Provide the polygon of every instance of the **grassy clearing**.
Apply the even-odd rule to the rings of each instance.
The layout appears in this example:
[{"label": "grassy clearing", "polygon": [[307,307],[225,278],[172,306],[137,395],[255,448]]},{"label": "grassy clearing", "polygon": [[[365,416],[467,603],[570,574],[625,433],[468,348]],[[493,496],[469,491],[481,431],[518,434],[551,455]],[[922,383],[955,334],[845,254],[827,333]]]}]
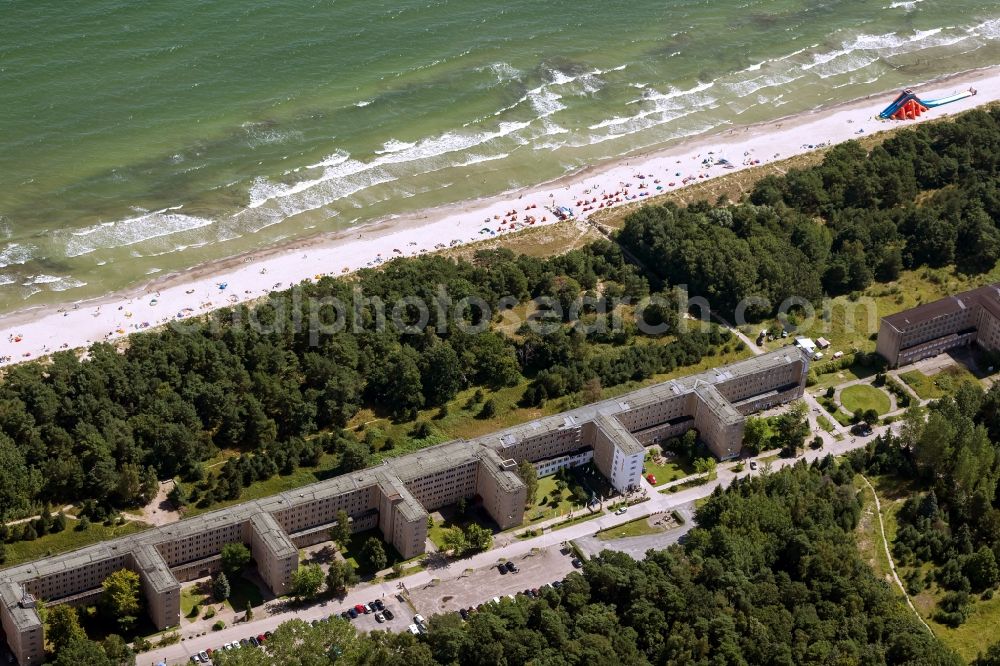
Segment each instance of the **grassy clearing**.
[{"label": "grassy clearing", "polygon": [[977,378],[966,368],[958,363],[944,368],[939,372],[929,376],[917,370],[912,370],[899,374],[900,378],[915,391],[921,399],[938,399],[946,395],[953,394],[958,387],[967,381],[979,384]]},{"label": "grassy clearing", "polygon": [[[988,273],[972,276],[961,275],[952,266],[936,269],[926,268],[910,271],[903,271],[897,280],[887,283],[876,283],[859,293],[837,297],[826,301],[823,308],[818,308],[812,321],[796,322],[793,317],[789,322],[799,326],[795,334],[813,338],[824,337],[832,344],[824,353],[829,359],[836,350],[847,354],[853,351],[874,352],[879,322],[882,317],[965,290],[1000,280],[1000,264]],[[788,342],[787,338],[766,343],[767,350],[773,350]],[[765,328],[773,322],[765,322],[755,328]]]},{"label": "grassy clearing", "polygon": [[891,571],[880,530],[876,510],[876,505],[874,495],[861,476],[857,475],[854,480],[854,486],[864,499],[864,506],[860,520],[855,532],[855,538],[862,558],[873,570],[878,577],[886,581],[897,595],[903,597],[898,587],[891,578]]},{"label": "grassy clearing", "polygon": [[[516,233],[495,237],[466,245],[459,246],[441,251],[442,255],[459,259],[472,260],[476,252],[483,250],[498,249],[509,249],[516,253],[541,258],[563,254],[593,242],[603,237],[595,228],[585,223],[565,222],[527,228]],[[546,213],[537,214],[540,220],[541,215]]]},{"label": "grassy clearing", "polygon": [[962,658],[968,661],[975,659],[979,652],[983,652],[996,640],[997,630],[1000,625],[1000,595],[988,601],[978,601],[974,603],[968,619],[961,625],[954,629],[938,623],[927,617],[928,622],[937,637],[949,647],[956,651]]},{"label": "grassy clearing", "polygon": [[3,566],[7,567],[59,553],[73,550],[99,542],[139,532],[150,527],[146,523],[131,521],[119,526],[107,527],[102,524],[92,524],[87,530],[77,531],[72,529],[78,524],[74,521],[68,521],[67,530],[56,534],[49,534],[32,541],[20,541],[6,545],[6,559]]},{"label": "grassy clearing", "polygon": [[[936,622],[932,618],[938,600],[945,594],[936,584],[911,597],[914,605],[930,626],[936,636],[967,661],[971,661],[993,641],[997,626],[1000,626],[1000,595],[988,601],[977,600],[973,603],[971,612],[966,622],[954,629]],[[877,490],[882,506],[882,515],[885,526],[886,537],[891,545],[895,538],[898,526],[897,517],[898,512],[907,498],[923,492],[924,488],[919,484],[889,476],[871,476],[870,480]],[[878,576],[889,570],[880,542],[877,547],[882,556],[872,565]],[[912,571],[912,567],[898,566],[898,574],[904,581]],[[856,480],[856,486],[866,493],[867,500],[872,496],[859,476]],[[863,547],[863,538],[859,535],[859,547],[866,560],[872,564]],[[930,567],[926,565],[920,572],[925,575]],[[866,501],[865,515],[870,504]],[[899,590],[893,581],[892,586],[894,590]],[[863,513],[862,527],[866,518]],[[877,521],[873,527],[877,532]],[[873,499],[870,507],[875,508]]]},{"label": "grassy clearing", "polygon": [[840,395],[841,404],[846,411],[852,414],[860,410],[865,411],[873,408],[880,416],[891,411],[891,401],[888,395],[884,391],[869,385],[861,384],[850,386],[843,389]]},{"label": "grassy clearing", "polygon": [[660,533],[665,530],[658,526],[650,525],[648,517],[644,517],[621,525],[598,532],[596,536],[601,540],[610,540],[631,537],[643,536]]}]

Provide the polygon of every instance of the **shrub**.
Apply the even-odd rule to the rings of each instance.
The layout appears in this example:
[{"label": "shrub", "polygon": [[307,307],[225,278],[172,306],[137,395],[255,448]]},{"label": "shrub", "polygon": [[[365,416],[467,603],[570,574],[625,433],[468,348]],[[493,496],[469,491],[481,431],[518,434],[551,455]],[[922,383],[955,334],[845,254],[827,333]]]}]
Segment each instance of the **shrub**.
[{"label": "shrub", "polygon": [[225,621],[219,620],[212,625],[212,630],[215,631],[221,631],[219,630],[225,629],[226,625]]}]

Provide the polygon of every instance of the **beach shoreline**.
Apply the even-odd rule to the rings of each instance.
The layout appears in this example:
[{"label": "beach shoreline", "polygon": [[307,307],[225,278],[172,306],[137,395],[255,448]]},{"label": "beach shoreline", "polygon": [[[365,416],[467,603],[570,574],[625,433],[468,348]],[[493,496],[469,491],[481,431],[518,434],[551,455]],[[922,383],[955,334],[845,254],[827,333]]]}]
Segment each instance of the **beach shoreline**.
[{"label": "beach shoreline", "polygon": [[957,73],[914,86],[921,96],[935,97],[972,84],[979,94],[931,111],[918,121],[879,121],[876,114],[889,102],[892,91],[837,103],[807,112],[688,138],[667,146],[638,151],[588,166],[543,183],[490,196],[373,221],[347,229],[323,233],[202,264],[93,299],[29,307],[0,316],[0,364],[23,362],[63,349],[83,348],[94,342],[116,340],[129,334],[239,303],[251,301],[321,275],[338,276],[404,256],[412,256],[491,239],[524,229],[556,222],[550,207],[569,206],[581,221],[596,211],[648,199],[737,170],[779,161],[851,139],[947,116],[1000,100],[1000,65]]}]

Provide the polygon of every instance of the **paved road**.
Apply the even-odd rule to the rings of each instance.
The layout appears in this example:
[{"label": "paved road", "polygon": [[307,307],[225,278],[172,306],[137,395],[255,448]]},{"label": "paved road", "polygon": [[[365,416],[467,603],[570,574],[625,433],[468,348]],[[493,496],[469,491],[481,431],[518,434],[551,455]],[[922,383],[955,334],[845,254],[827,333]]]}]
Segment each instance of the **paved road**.
[{"label": "paved road", "polygon": [[[593,535],[597,532],[656,512],[669,511],[708,496],[719,486],[728,486],[735,478],[758,473],[747,470],[738,473],[733,471],[734,464],[720,465],[717,479],[673,493],[660,493],[643,481],[643,485],[650,499],[632,507],[623,515],[608,514],[529,539],[519,540],[498,548],[405,577],[402,582],[410,591],[436,581],[454,580],[466,575],[467,570],[488,568],[502,559],[522,558],[534,550],[560,546],[563,542]],[[306,621],[324,618],[354,604],[367,602],[377,598],[391,598],[399,592],[396,581],[358,586],[350,591],[345,599],[320,603],[305,607],[291,607],[280,599],[266,605],[271,615],[202,636],[196,636],[179,643],[138,655],[136,662],[138,666],[165,661],[169,664],[186,663],[192,654],[252,635],[257,635],[272,630],[285,621],[297,617]],[[774,470],[804,459],[811,462],[828,454],[839,455],[863,446],[869,439],[893,426],[879,426],[871,437],[866,438],[846,436],[839,442],[827,433],[819,431],[825,443],[823,450],[809,450],[797,459],[778,459],[768,463]],[[491,598],[495,593],[485,585],[482,589],[484,598]]]}]

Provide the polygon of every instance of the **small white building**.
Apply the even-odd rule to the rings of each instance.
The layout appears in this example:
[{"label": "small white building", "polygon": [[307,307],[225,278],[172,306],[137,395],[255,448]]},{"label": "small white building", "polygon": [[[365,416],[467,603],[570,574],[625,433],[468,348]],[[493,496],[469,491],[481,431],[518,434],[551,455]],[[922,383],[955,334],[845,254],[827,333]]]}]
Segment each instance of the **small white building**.
[{"label": "small white building", "polygon": [[797,337],[794,342],[794,345],[807,353],[810,358],[813,357],[816,352],[817,347],[811,338]]}]

